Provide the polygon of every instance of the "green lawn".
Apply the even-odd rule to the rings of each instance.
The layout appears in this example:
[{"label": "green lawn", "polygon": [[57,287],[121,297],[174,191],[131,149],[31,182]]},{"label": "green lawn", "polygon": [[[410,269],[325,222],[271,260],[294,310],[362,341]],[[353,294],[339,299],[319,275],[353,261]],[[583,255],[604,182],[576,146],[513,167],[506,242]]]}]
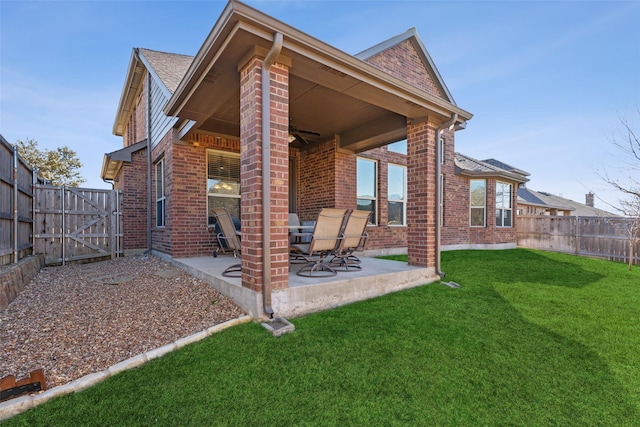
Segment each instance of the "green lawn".
[{"label": "green lawn", "polygon": [[640,269],[628,272],[626,265],[565,255],[518,249],[505,251],[459,251],[442,253],[442,268],[447,274],[446,280],[461,284],[458,290],[437,283],[293,320],[296,332],[273,339],[259,324],[243,324],[157,359],[140,368],[123,373],[81,393],[61,397],[7,421],[5,425],[280,425],[530,425],[623,426],[640,425]]}]

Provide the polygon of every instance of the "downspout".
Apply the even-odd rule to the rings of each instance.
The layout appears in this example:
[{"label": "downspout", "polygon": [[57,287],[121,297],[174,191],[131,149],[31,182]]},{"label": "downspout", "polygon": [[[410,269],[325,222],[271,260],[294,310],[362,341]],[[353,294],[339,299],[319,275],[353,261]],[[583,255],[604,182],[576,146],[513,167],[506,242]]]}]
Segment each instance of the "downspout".
[{"label": "downspout", "polygon": [[283,42],[283,37],[282,33],[275,33],[273,46],[267,54],[262,65],[262,154],[262,232],[263,238],[262,242],[263,252],[263,283],[262,287],[264,312],[271,318],[273,318],[274,312],[271,301],[271,257],[270,244],[271,240],[270,229],[271,225],[270,178],[271,173],[270,162],[270,133],[271,129],[270,122],[270,70],[282,50]]},{"label": "downspout", "polygon": [[440,246],[441,233],[442,201],[441,199],[444,191],[443,186],[441,169],[441,165],[444,153],[442,152],[441,133],[443,130],[454,126],[458,117],[458,113],[454,113],[449,120],[441,124],[436,130],[436,174],[437,178],[436,193],[436,212],[435,243],[436,247],[435,254],[435,268],[436,272],[440,277],[444,277],[447,274],[441,271],[440,260],[441,251]]},{"label": "downspout", "polygon": [[[151,80],[149,71],[147,69],[146,82],[146,119],[147,159],[147,227],[148,253],[152,254],[152,214],[153,210],[152,195],[152,179],[151,174],[152,170],[151,135],[151,95],[150,86]],[[138,55],[138,51],[136,48],[136,55]]]}]

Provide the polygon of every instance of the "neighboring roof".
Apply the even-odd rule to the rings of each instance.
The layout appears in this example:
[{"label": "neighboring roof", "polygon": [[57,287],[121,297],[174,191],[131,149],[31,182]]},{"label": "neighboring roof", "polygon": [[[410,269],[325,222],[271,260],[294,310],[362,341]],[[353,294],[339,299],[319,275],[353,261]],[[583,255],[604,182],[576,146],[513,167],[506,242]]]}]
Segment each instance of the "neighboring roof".
[{"label": "neighboring roof", "polygon": [[110,153],[106,153],[103,158],[103,163],[100,176],[104,180],[114,180],[118,174],[122,166],[123,162],[131,162],[131,157],[133,153],[145,148],[147,144],[147,139],[128,146],[124,148]]},{"label": "neighboring roof", "polygon": [[391,38],[378,44],[355,55],[355,57],[364,61],[382,52],[407,40],[411,41],[414,47],[426,65],[433,79],[448,101],[457,106],[451,93],[447,87],[433,60],[427,50],[424,44],[418,35],[416,28],[412,27],[404,33]]},{"label": "neighboring roof", "polygon": [[457,174],[473,177],[495,177],[512,180],[518,183],[523,183],[528,181],[529,173],[513,167],[493,159],[488,159],[492,161],[482,161],[456,152],[454,160]]},{"label": "neighboring roof", "polygon": [[518,204],[530,205],[570,211],[572,216],[586,216],[609,217],[617,217],[619,215],[581,203],[545,192],[540,192],[523,187],[518,189]]},{"label": "neighboring roof", "polygon": [[170,53],[139,48],[138,51],[151,67],[151,71],[155,73],[172,95],[184,76],[187,70],[193,61],[193,56]]}]

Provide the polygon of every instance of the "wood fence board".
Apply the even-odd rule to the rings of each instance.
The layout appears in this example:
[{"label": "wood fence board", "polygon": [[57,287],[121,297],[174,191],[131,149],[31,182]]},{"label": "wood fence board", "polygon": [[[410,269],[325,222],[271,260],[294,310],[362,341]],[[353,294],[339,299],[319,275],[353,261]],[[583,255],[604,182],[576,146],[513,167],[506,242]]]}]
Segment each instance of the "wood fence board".
[{"label": "wood fence board", "polygon": [[117,190],[107,190],[41,186],[36,186],[36,232],[35,237],[37,250],[46,254],[46,263],[49,264],[94,258],[115,257],[121,254],[120,250],[122,237],[117,235],[122,224],[113,221],[112,216],[117,221],[122,218],[120,214],[121,207],[115,201],[122,198]]},{"label": "wood fence board", "polygon": [[[541,216],[519,216],[517,224],[518,246],[535,249],[555,251],[595,257],[623,262],[628,262],[629,254],[629,239],[628,230],[629,224],[635,219],[618,217],[607,218],[597,217],[563,217]],[[640,266],[640,241],[634,248],[634,263]]]}]

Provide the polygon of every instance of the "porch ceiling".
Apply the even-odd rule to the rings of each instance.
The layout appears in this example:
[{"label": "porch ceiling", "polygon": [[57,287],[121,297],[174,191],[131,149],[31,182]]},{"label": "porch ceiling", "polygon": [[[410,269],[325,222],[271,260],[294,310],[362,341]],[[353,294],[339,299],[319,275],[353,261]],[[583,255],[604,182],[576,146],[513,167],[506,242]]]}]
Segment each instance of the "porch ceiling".
[{"label": "porch ceiling", "polygon": [[235,1],[229,3],[164,110],[167,114],[196,122],[192,129],[239,136],[240,126],[240,79],[238,68],[254,53],[265,53],[270,49],[275,32],[283,33],[284,42],[280,60],[290,62],[289,108],[291,123],[299,130],[306,130],[320,133],[315,142],[332,139],[338,134],[341,148],[357,152],[383,145],[406,137],[407,118],[444,120],[458,112],[461,123],[471,118],[469,113],[446,101],[408,85],[356,58],[323,43],[243,4]]}]

